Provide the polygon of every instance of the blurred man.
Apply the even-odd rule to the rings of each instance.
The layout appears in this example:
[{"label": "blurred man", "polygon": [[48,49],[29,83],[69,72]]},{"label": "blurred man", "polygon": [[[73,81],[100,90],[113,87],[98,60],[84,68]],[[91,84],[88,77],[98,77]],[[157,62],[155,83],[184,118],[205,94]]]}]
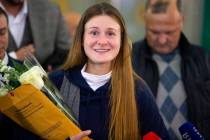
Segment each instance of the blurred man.
[{"label": "blurred man", "polygon": [[[30,132],[22,128],[17,124],[1,113],[0,114],[0,139],[5,140],[14,140],[12,139],[21,140],[29,140],[27,139],[34,140],[39,140],[41,139],[37,136],[36,136]],[[13,59],[7,55],[6,50],[8,46],[8,19],[6,14],[2,8],[0,8],[0,59],[7,65],[13,66]]]},{"label": "blurred man", "polygon": [[[0,139],[3,140],[14,140],[12,139],[19,140],[41,140],[41,138],[32,133],[25,129],[20,126],[13,121],[11,120],[0,112]],[[11,62],[16,60],[13,59],[9,56],[8,56],[6,51],[8,47],[8,39],[9,34],[8,27],[8,19],[7,15],[4,10],[0,7],[0,60],[3,60],[3,63],[7,65],[13,66],[13,62]],[[84,131],[82,132],[76,136],[71,138],[71,140],[78,140],[82,138],[90,133],[89,131]],[[0,79],[1,77],[1,72],[0,74]],[[20,61],[16,61],[17,62],[19,62]],[[1,87],[1,82],[0,85]],[[0,94],[1,96],[1,92]]]},{"label": "blurred man", "polygon": [[146,4],[145,19],[146,36],[144,40],[134,43],[132,55],[133,55],[133,66],[135,70],[148,84],[152,90],[156,99],[156,101],[172,140],[182,139],[177,129],[185,122],[190,120],[206,138],[204,139],[210,139],[210,96],[210,56],[201,48],[191,44],[189,42],[182,32],[183,26],[183,17],[181,9],[181,0],[148,0]]},{"label": "blurred man", "polygon": [[59,8],[49,0],[1,0],[0,5],[6,12],[9,18],[9,45],[8,49],[9,55],[16,59],[23,61],[28,52],[35,54],[35,55],[41,64],[50,69],[52,69],[52,65],[54,67],[58,66],[64,62],[70,46],[70,37]]},{"label": "blurred man", "polygon": [[8,19],[6,13],[2,10],[4,9],[0,8],[0,60],[2,60],[4,64],[9,65],[11,66],[12,64],[12,58],[8,56],[6,51],[8,47]]},{"label": "blurred man", "polygon": [[2,60],[6,59],[7,55],[6,54],[6,50],[8,46],[8,32],[7,19],[5,15],[4,16],[3,11],[0,10],[0,59]]}]

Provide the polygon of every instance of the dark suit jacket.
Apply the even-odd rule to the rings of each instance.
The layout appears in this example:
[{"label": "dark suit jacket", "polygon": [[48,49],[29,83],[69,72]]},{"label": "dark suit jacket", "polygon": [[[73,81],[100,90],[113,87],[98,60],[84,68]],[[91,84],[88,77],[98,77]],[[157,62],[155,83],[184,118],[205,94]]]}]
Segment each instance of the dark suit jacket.
[{"label": "dark suit jacket", "polygon": [[[67,54],[70,47],[70,37],[69,32],[65,23],[59,7],[53,3],[49,0],[27,0],[28,4],[28,14],[31,28],[32,32],[33,40],[36,50],[36,54],[35,55],[40,63],[43,64],[55,63],[56,66],[58,63],[62,63],[63,60]],[[8,47],[8,52],[17,50],[17,48]]]}]

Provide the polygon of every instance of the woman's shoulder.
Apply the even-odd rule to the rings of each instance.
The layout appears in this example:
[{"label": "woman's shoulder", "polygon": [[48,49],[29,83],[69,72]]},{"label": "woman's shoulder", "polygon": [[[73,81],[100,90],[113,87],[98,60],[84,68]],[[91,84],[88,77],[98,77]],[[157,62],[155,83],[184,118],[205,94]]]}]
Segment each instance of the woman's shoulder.
[{"label": "woman's shoulder", "polygon": [[79,81],[78,80],[81,76],[81,66],[75,66],[75,67],[65,70],[61,69],[63,70],[58,70],[54,71],[49,74],[49,78],[55,85],[58,89],[60,89],[63,82],[65,76],[68,80],[69,81],[70,81],[74,83],[75,81]]},{"label": "woman's shoulder", "polygon": [[168,139],[168,135],[162,119],[160,115],[156,104],[155,99],[150,89],[144,80],[140,79],[135,82],[136,88],[137,107],[138,109],[140,120],[142,134],[145,135],[150,132],[154,132],[164,140],[166,140]]},{"label": "woman's shoulder", "polygon": [[154,98],[151,90],[147,84],[143,79],[139,78],[140,79],[135,80],[135,87],[137,99],[142,99],[142,97],[144,101],[146,100],[150,100]]},{"label": "woman's shoulder", "polygon": [[48,74],[49,78],[58,89],[60,89],[61,85],[62,84],[65,73],[65,71],[63,70],[58,70],[54,71],[50,73],[49,72],[49,76]]},{"label": "woman's shoulder", "polygon": [[143,79],[139,79],[135,81],[135,86],[136,94],[137,102],[140,107],[141,108],[145,109],[145,107],[149,107],[146,105],[149,105],[150,108],[152,103],[153,104],[155,105],[155,100],[153,95],[152,92],[149,87]]},{"label": "woman's shoulder", "polygon": [[53,81],[57,79],[63,78],[65,74],[65,70],[55,70],[57,71],[50,72],[48,75],[51,81],[52,80]]}]

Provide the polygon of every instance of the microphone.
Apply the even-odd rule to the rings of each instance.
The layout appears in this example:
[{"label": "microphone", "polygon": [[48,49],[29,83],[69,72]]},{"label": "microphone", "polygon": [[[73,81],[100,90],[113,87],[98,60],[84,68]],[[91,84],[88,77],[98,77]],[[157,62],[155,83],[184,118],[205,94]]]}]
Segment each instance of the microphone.
[{"label": "microphone", "polygon": [[147,133],[147,134],[143,136],[143,140],[161,140],[159,136],[157,136],[154,132],[151,132]]},{"label": "microphone", "polygon": [[183,139],[184,140],[204,140],[203,136],[202,136],[193,124],[189,122],[187,122],[183,124],[179,129],[180,132]]}]

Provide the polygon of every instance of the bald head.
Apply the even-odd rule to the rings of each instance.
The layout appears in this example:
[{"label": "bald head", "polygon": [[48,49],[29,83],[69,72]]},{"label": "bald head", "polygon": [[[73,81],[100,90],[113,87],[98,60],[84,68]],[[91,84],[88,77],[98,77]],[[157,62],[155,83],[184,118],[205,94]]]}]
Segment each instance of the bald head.
[{"label": "bald head", "polygon": [[149,0],[150,2],[150,3],[146,11],[145,12],[145,21],[147,22],[149,20],[156,20],[157,22],[161,22],[165,19],[166,22],[174,22],[172,23],[179,22],[181,19],[182,21],[182,15],[179,11],[177,7],[177,0]]},{"label": "bald head", "polygon": [[178,46],[179,41],[181,32],[182,32],[183,22],[183,17],[178,8],[177,7],[177,0],[149,0],[147,10],[146,8],[145,15],[145,20],[146,32],[147,40],[149,45],[154,51],[158,53],[165,54],[169,53],[175,50]]},{"label": "bald head", "polygon": [[169,5],[171,3],[175,4],[175,5],[177,9],[181,14],[182,11],[181,0],[147,0],[146,3],[145,8],[146,6],[146,11],[150,10],[154,13],[162,13],[166,12]]}]

